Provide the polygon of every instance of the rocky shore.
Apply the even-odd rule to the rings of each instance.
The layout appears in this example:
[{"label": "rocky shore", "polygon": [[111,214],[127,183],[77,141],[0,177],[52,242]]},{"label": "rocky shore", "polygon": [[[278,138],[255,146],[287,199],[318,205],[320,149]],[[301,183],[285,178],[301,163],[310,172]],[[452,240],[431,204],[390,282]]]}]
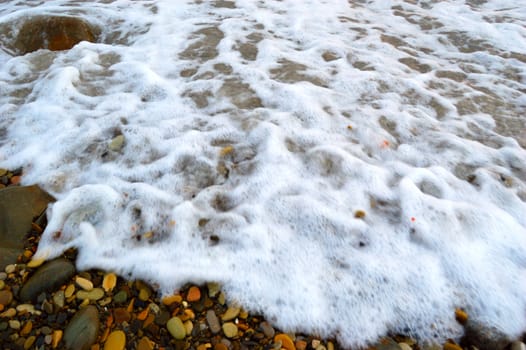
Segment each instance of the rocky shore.
[{"label": "rocky shore", "polygon": [[[32,349],[101,349],[110,350],[127,349],[150,350],[154,349],[235,350],[244,349],[331,350],[340,348],[336,341],[323,339],[315,335],[287,333],[276,328],[261,316],[245,311],[242,306],[229,303],[219,284],[187,285],[176,294],[161,299],[153,286],[139,280],[127,280],[109,271],[77,271],[74,264],[76,253],[73,249],[57,259],[47,262],[31,260],[46,222],[44,210],[51,197],[35,187],[19,187],[21,171],[11,172],[0,168],[0,203],[5,208],[0,214],[3,225],[0,234],[0,249],[9,248],[13,260],[0,267],[0,343],[3,350]],[[471,336],[463,340],[462,346],[451,341],[444,344],[424,345],[402,335],[389,335],[368,349],[387,350],[420,350],[500,349],[525,350],[526,346],[519,340],[512,342],[493,337]],[[468,324],[468,315],[461,310],[453,310],[459,323]],[[26,232],[13,231],[27,227]]]}]

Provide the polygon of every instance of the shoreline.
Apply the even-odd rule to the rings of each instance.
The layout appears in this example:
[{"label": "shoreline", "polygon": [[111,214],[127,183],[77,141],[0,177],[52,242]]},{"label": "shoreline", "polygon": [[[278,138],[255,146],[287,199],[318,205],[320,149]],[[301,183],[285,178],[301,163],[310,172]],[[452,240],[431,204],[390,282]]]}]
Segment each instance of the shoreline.
[{"label": "shoreline", "polygon": [[[46,223],[45,214],[33,219],[30,231],[24,236],[24,247],[22,253],[0,273],[0,343],[3,349],[131,349],[148,350],[158,349],[233,350],[248,349],[325,350],[344,349],[333,339],[323,339],[315,335],[286,333],[274,327],[262,316],[245,311],[242,307],[230,303],[218,284],[186,285],[176,294],[162,299],[157,295],[155,288],[142,281],[128,280],[114,274],[99,270],[77,271],[74,264],[76,255],[75,250],[69,250],[60,258],[45,263],[31,260]],[[407,336],[384,336],[366,349],[389,350],[440,350],[480,349],[463,340],[462,347],[451,340],[443,344],[424,345]],[[524,343],[518,340],[505,345],[513,350],[525,349]],[[21,175],[12,175],[7,187],[19,186]],[[461,323],[467,322],[468,315],[457,310],[456,318]]]}]

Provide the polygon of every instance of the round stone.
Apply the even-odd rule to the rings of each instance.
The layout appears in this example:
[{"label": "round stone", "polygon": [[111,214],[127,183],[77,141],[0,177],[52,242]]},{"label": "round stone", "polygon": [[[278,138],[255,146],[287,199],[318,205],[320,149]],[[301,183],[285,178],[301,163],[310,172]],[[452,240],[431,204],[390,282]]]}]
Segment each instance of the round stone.
[{"label": "round stone", "polygon": [[76,313],[67,326],[64,332],[64,341],[67,349],[73,349],[86,350],[90,349],[92,344],[94,344],[98,337],[99,323],[98,310],[93,306],[87,306]]},{"label": "round stone", "polygon": [[11,291],[5,290],[0,290],[0,305],[6,306],[10,304],[13,298]]},{"label": "round stone", "polygon": [[124,332],[120,330],[116,330],[109,334],[109,335],[104,345],[104,350],[123,350],[125,347],[126,341],[126,337]]},{"label": "round stone", "polygon": [[166,325],[167,328],[170,333],[175,339],[180,340],[184,339],[186,335],[186,329],[181,319],[177,317],[172,317],[174,318],[169,319]]},{"label": "round stone", "polygon": [[227,322],[222,325],[222,328],[223,332],[227,338],[233,338],[237,336],[238,332],[238,328],[235,324],[231,322]]}]

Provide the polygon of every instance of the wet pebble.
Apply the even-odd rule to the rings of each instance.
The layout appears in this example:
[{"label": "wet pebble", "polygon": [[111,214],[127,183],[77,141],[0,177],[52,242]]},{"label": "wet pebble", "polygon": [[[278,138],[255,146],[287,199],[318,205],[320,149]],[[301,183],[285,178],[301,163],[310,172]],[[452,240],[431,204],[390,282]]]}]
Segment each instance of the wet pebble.
[{"label": "wet pebble", "polygon": [[36,271],[34,275],[29,278],[20,291],[20,299],[25,302],[26,301],[35,300],[40,293],[45,292],[50,292],[56,289],[72,277],[75,272],[75,267],[70,261],[61,258],[49,262],[43,265]]},{"label": "wet pebble", "polygon": [[149,338],[145,336],[146,337],[142,337],[138,344],[137,349],[138,350],[153,350],[154,348],[153,344],[152,343],[149,339]]},{"label": "wet pebble", "polygon": [[10,328],[15,330],[19,330],[21,326],[20,321],[16,320],[9,320],[8,323]]},{"label": "wet pebble", "polygon": [[399,345],[399,346],[401,350],[412,350],[412,348],[407,344],[402,342],[397,344]]},{"label": "wet pebble", "polygon": [[55,305],[60,308],[63,308],[65,304],[65,295],[64,291],[61,290],[54,293],[52,298]]},{"label": "wet pebble", "polygon": [[238,316],[240,312],[240,308],[236,307],[229,307],[226,312],[222,315],[221,319],[224,321],[228,321],[232,320]]},{"label": "wet pebble", "polygon": [[274,329],[268,322],[265,321],[260,323],[261,330],[262,330],[265,336],[269,338],[273,338],[275,334],[275,330]]},{"label": "wet pebble", "polygon": [[127,292],[123,290],[120,291],[114,295],[113,299],[115,303],[120,304],[126,303],[128,296]]},{"label": "wet pebble", "polygon": [[92,290],[88,291],[83,290],[79,290],[76,294],[76,297],[81,300],[83,300],[87,299],[95,301],[100,299],[104,297],[104,291],[100,288],[93,288]]},{"label": "wet pebble", "polygon": [[221,326],[219,320],[217,316],[213,310],[208,310],[206,314],[206,319],[211,331],[215,334],[219,333],[221,329]]},{"label": "wet pebble", "polygon": [[64,332],[64,341],[67,349],[86,350],[90,349],[92,344],[94,344],[98,336],[99,324],[98,309],[93,306],[88,306],[78,311],[68,324]]},{"label": "wet pebble", "polygon": [[131,316],[130,312],[126,311],[128,310],[124,308],[117,308],[113,311],[115,323],[116,322],[117,323],[129,322],[131,320]]},{"label": "wet pebble", "polygon": [[201,293],[199,288],[195,286],[191,286],[188,292],[187,299],[188,302],[194,302],[199,301],[201,297]]},{"label": "wet pebble", "polygon": [[281,343],[281,347],[284,349],[289,350],[296,350],[294,343],[290,337],[289,335],[282,333],[281,334],[277,334],[274,338],[274,342],[277,343]]},{"label": "wet pebble", "polygon": [[116,285],[117,281],[117,276],[113,273],[106,273],[103,279],[102,286],[105,292],[109,292],[113,290]]},{"label": "wet pebble", "polygon": [[85,278],[78,276],[75,279],[75,283],[84,290],[86,291],[90,291],[94,288],[93,283],[89,280]]},{"label": "wet pebble", "polygon": [[24,350],[28,350],[32,347],[36,340],[36,337],[34,336],[29,336],[24,342],[23,346]]},{"label": "wet pebble", "polygon": [[223,324],[222,327],[223,332],[227,338],[233,338],[237,336],[238,334],[238,327],[233,323],[231,322],[227,322]]},{"label": "wet pebble", "polygon": [[167,321],[166,326],[170,334],[176,339],[181,340],[185,338],[186,334],[186,330],[183,323],[179,317],[174,317]]},{"label": "wet pebble", "polygon": [[117,330],[110,333],[104,345],[104,350],[123,350],[125,347],[126,341],[126,337],[124,332],[120,330]]},{"label": "wet pebble", "polygon": [[10,304],[13,298],[12,292],[8,290],[1,290],[0,293],[0,305],[6,306]]}]

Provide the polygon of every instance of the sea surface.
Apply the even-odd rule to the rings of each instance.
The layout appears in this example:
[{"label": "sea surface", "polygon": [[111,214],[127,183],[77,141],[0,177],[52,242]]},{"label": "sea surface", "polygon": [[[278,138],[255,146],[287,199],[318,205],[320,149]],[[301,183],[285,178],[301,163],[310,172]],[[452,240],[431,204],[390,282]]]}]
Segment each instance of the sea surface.
[{"label": "sea surface", "polygon": [[[455,308],[462,308],[479,327],[515,337],[526,330],[526,11],[524,0],[381,1],[297,0],[176,1],[172,0],[116,1],[0,1],[0,168],[24,168],[23,184],[39,184],[59,200],[47,210],[49,222],[35,257],[53,258],[72,246],[79,249],[78,267],[110,269],[126,277],[144,279],[158,286],[160,292],[169,294],[187,282],[222,282],[229,299],[264,315],[279,328],[336,337],[343,346],[361,346],[389,332],[402,333],[430,342],[459,337],[463,330],[454,317]],[[67,51],[40,50],[23,55],[12,47],[25,20],[42,15],[79,16],[100,32],[96,43],[82,42]]]}]

